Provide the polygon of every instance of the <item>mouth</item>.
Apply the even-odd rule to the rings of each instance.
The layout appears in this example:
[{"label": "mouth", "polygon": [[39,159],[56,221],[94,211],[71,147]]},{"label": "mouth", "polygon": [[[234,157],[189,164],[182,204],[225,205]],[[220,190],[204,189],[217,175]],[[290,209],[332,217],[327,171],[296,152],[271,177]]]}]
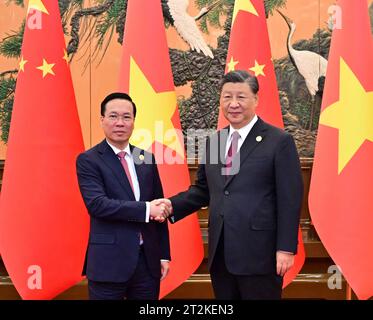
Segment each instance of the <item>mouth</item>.
[{"label": "mouth", "polygon": [[233,117],[237,117],[241,115],[241,112],[229,112],[228,114]]}]

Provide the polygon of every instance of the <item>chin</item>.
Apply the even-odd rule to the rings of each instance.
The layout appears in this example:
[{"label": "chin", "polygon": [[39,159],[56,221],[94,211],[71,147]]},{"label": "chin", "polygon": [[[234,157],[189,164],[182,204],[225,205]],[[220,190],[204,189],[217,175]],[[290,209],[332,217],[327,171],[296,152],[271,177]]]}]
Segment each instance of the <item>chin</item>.
[{"label": "chin", "polygon": [[229,122],[232,124],[236,124],[237,125],[241,123],[242,123],[242,119],[238,119],[234,118],[233,119],[229,119]]}]

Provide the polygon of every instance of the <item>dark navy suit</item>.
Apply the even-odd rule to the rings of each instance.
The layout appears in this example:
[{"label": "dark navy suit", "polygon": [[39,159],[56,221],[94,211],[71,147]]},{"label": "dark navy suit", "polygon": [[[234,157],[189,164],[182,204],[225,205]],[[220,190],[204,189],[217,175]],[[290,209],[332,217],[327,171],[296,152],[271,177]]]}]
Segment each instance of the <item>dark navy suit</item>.
[{"label": "dark navy suit", "polygon": [[[104,141],[77,157],[77,173],[81,193],[90,216],[90,229],[89,240],[83,272],[89,280],[101,283],[123,283],[130,282],[138,267],[139,257],[146,263],[146,268],[151,277],[157,279],[158,283],[161,275],[160,259],[170,260],[169,236],[167,223],[159,223],[151,221],[146,224],[146,201],[164,197],[157,167],[153,155],[130,145],[134,159],[136,172],[140,189],[140,201],[136,200],[125,172],[119,160],[110,146]],[[140,249],[140,232],[143,239],[143,245]],[[150,164],[145,163],[143,159],[152,160]]]},{"label": "dark navy suit", "polygon": [[[224,164],[219,155],[220,150],[225,150],[229,126],[208,139],[204,161],[199,167],[196,182],[187,191],[170,198],[174,212],[174,221],[179,220],[203,206],[209,206],[208,250],[209,254],[209,266],[212,277],[222,272],[235,276],[234,281],[241,287],[246,276],[252,276],[250,283],[242,290],[246,298],[280,298],[282,277],[276,277],[276,251],[280,250],[296,253],[300,211],[303,192],[303,185],[298,154],[291,135],[266,123],[259,118],[244,141],[239,152],[239,172],[229,177],[222,175]],[[229,296],[227,286],[216,276],[214,285],[215,293],[222,298],[239,297],[233,293]]]}]

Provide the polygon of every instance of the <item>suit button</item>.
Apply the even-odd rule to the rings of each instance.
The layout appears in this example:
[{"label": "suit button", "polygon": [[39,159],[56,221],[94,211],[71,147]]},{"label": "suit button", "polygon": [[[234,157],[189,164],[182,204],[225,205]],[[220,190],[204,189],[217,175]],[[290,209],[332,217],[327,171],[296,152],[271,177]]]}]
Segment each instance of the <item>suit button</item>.
[{"label": "suit button", "polygon": [[229,195],[230,194],[228,190],[225,190],[224,193],[225,195]]}]

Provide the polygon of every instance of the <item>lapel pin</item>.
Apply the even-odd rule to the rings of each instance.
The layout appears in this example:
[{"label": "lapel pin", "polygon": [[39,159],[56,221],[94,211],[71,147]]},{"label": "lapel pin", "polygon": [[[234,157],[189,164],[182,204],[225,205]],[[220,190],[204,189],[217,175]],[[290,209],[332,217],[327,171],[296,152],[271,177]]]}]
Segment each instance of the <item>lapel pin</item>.
[{"label": "lapel pin", "polygon": [[144,155],[140,154],[139,157],[139,158],[142,162],[144,159]]},{"label": "lapel pin", "polygon": [[257,142],[261,142],[262,140],[262,136],[257,136],[256,139]]}]

